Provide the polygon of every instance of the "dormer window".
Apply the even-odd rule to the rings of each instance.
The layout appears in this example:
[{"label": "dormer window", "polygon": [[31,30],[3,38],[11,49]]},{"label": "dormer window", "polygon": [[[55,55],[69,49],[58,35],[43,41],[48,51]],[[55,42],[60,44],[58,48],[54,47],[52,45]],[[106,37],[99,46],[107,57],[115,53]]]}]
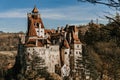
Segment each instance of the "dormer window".
[{"label": "dormer window", "polygon": [[39,27],[39,23],[37,23],[38,28]]}]

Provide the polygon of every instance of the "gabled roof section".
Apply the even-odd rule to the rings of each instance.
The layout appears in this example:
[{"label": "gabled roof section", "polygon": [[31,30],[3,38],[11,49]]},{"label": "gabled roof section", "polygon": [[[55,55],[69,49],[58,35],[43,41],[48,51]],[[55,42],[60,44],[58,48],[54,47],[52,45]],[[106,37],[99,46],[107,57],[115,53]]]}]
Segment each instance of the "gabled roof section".
[{"label": "gabled roof section", "polygon": [[73,28],[74,32],[78,32],[78,30],[76,26],[73,26]]},{"label": "gabled roof section", "polygon": [[70,48],[70,47],[67,40],[65,38],[63,42],[63,47],[68,48],[66,49]]},{"label": "gabled roof section", "polygon": [[74,34],[76,33],[72,32],[72,36],[73,40],[79,40],[78,36]]},{"label": "gabled roof section", "polygon": [[38,13],[39,12],[36,6],[35,5],[32,11],[32,13]]},{"label": "gabled roof section", "polygon": [[79,36],[74,34],[76,33],[72,32],[72,43],[75,44],[80,44],[81,43],[79,38],[77,37]]}]

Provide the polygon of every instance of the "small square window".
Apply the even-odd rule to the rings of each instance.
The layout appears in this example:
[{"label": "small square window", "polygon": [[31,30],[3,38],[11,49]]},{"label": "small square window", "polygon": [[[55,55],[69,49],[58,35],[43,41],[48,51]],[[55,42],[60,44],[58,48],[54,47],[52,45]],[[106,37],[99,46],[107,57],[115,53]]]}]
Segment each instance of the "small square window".
[{"label": "small square window", "polygon": [[75,53],[78,54],[78,52]]}]

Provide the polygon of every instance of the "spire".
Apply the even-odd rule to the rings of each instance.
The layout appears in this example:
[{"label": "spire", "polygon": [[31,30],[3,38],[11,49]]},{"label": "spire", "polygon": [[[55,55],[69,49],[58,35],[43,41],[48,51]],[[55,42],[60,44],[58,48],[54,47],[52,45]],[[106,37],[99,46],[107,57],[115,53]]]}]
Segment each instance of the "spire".
[{"label": "spire", "polygon": [[32,11],[32,13],[38,13],[39,12],[36,6],[37,5],[35,5]]}]

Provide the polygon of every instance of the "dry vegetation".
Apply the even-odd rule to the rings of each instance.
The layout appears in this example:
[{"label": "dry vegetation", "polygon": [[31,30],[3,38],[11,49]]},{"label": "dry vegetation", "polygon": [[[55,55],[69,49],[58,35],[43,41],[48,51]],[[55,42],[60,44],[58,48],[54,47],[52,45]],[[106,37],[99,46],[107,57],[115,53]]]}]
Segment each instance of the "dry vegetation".
[{"label": "dry vegetation", "polygon": [[19,34],[17,33],[1,33],[0,36],[0,51],[10,51],[17,50],[19,39]]}]

